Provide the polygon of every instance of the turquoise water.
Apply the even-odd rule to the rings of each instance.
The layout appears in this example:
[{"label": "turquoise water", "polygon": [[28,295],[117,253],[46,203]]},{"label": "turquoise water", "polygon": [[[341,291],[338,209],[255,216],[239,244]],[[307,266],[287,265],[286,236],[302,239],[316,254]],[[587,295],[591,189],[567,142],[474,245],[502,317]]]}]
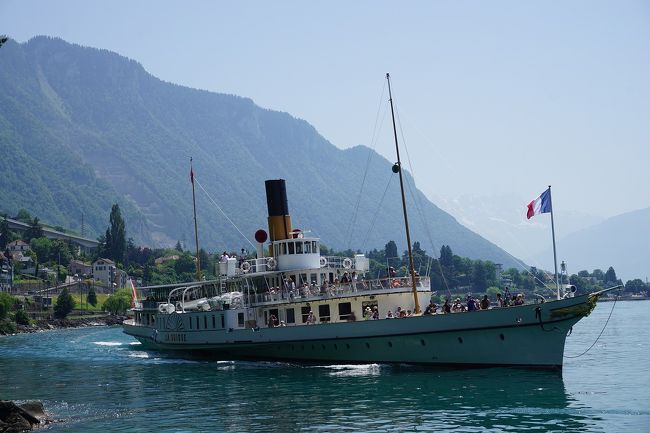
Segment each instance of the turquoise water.
[{"label": "turquoise water", "polygon": [[[141,350],[139,343],[122,333],[120,327],[65,330],[0,338],[0,398],[16,400],[36,399],[43,401],[46,409],[59,421],[45,432],[291,432],[298,431],[319,432],[446,431],[479,432],[650,432],[650,390],[647,331],[650,301],[617,302],[608,326],[597,344],[585,355],[578,358],[565,358],[564,374],[516,369],[439,370],[419,367],[378,365],[296,366],[281,363],[217,362],[178,360]],[[567,340],[566,356],[578,355],[594,342],[610,313],[613,303],[601,303],[592,314],[577,325]]]}]

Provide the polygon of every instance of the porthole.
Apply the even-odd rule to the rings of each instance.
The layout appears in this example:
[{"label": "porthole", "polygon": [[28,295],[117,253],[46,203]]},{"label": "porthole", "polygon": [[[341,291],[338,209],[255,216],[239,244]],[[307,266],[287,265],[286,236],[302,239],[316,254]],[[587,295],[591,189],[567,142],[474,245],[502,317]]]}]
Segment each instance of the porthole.
[{"label": "porthole", "polygon": [[462,337],[458,337],[458,342],[461,344],[463,344],[463,340]]}]

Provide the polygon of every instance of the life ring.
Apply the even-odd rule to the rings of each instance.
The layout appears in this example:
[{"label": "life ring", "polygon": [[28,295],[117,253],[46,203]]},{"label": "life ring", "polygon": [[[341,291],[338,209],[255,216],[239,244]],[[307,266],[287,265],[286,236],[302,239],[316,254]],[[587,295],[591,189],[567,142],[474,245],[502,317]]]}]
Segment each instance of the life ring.
[{"label": "life ring", "polygon": [[328,263],[327,258],[322,256],[320,258],[320,267],[326,267]]},{"label": "life ring", "polygon": [[240,268],[243,273],[248,273],[251,267],[251,266],[249,262],[243,262],[240,267]]},{"label": "life ring", "polygon": [[277,264],[276,260],[272,257],[269,257],[266,262],[266,265],[267,269],[271,270],[275,269],[275,268]]},{"label": "life ring", "polygon": [[350,269],[352,266],[352,260],[349,258],[345,258],[342,263],[344,268],[346,269]]}]

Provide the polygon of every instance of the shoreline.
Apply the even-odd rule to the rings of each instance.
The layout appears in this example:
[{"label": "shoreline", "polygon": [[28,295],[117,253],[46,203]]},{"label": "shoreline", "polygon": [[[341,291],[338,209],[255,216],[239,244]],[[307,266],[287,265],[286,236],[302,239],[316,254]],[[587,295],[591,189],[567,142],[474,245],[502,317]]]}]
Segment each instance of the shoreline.
[{"label": "shoreline", "polygon": [[39,320],[29,325],[22,325],[16,324],[16,333],[4,333],[0,330],[0,336],[7,335],[13,335],[25,333],[35,333],[53,330],[73,328],[80,328],[96,326],[108,326],[121,325],[123,321],[127,319],[127,316],[121,315],[107,315],[95,317],[72,319],[57,319]]}]

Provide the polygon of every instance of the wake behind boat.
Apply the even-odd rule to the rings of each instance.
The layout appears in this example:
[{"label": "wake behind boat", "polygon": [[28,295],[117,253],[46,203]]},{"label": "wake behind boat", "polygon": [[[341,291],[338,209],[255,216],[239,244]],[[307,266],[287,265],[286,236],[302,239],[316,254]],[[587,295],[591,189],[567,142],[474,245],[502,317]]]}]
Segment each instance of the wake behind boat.
[{"label": "wake behind boat", "polygon": [[[284,180],[267,180],[268,234],[261,229],[256,233],[257,253],[254,259],[240,261],[224,256],[220,266],[219,279],[201,282],[198,262],[196,283],[143,288],[147,298],[135,304],[133,318],[123,322],[124,332],[135,337],[147,348],[189,355],[193,354],[224,360],[268,360],[335,363],[405,363],[452,366],[521,366],[545,368],[562,368],[565,338],[573,325],[592,311],[598,299],[606,290],[576,297],[557,286],[557,301],[456,313],[441,313],[429,307],[423,315],[419,307],[430,302],[431,294],[429,277],[417,275],[414,269],[401,167],[389,77],[387,73],[397,160],[392,170],[399,175],[409,260],[409,275],[400,279],[390,273],[384,279],[367,279],[369,259],[361,254],[350,257],[321,257],[320,240],[292,227]],[[268,254],[263,248],[269,236]]]}]

